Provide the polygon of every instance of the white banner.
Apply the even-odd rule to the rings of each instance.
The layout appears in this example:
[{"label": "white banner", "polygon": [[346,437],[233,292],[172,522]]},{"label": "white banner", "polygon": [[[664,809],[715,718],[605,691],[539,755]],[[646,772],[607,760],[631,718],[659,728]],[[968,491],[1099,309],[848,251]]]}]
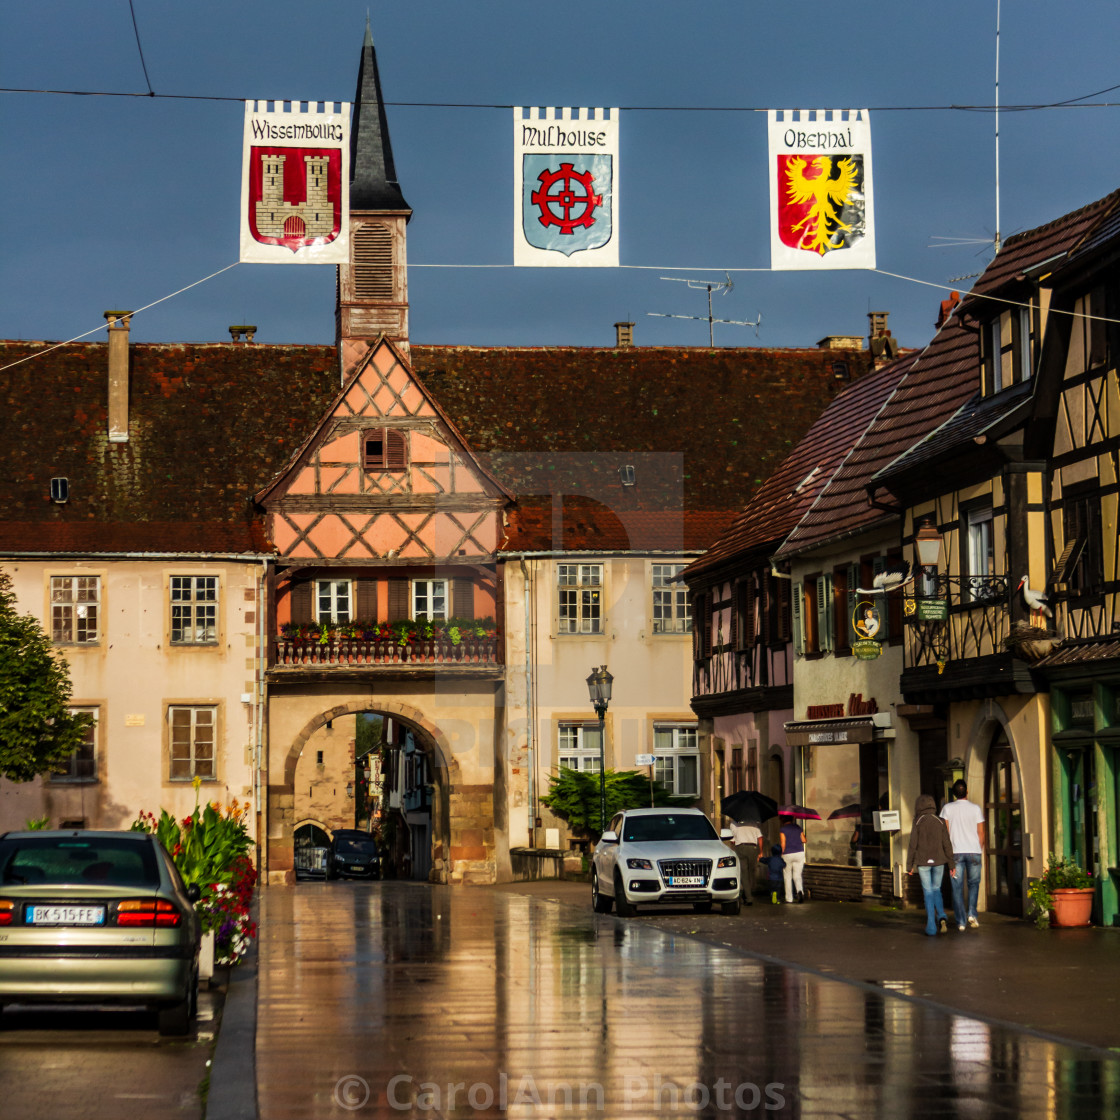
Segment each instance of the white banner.
[{"label": "white banner", "polygon": [[618,240],[619,220],[619,109],[562,109],[514,108],[514,265],[519,266],[619,266]]},{"label": "white banner", "polygon": [[315,111],[315,103],[309,103],[307,112],[300,111],[300,102],[246,101],[245,109],[240,231],[240,261],[262,263],[348,264],[349,182],[349,103],[342,103],[339,111],[329,102],[325,112]]},{"label": "white banner", "polygon": [[771,251],[771,269],[802,270],[876,268],[875,251],[870,124],[868,110],[772,110],[768,112]]}]

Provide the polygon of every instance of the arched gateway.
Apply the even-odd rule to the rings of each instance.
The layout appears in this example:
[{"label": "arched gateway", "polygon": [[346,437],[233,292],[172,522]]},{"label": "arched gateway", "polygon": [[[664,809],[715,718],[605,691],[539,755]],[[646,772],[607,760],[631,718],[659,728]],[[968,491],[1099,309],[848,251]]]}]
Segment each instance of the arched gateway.
[{"label": "arched gateway", "polygon": [[[271,698],[271,744],[268,787],[266,868],[270,882],[291,881],[295,876],[295,825],[306,818],[312,787],[307,777],[317,771],[327,777],[325,800],[336,812],[336,827],[353,827],[353,788],[340,792],[353,772],[340,758],[354,759],[352,718],[375,713],[409,734],[394,737],[399,744],[406,739],[425,758],[425,781],[430,783],[430,842],[426,851],[418,852],[430,869],[427,878],[434,882],[493,882],[497,872],[493,783],[464,780],[476,776],[480,754],[489,755],[492,744],[482,741],[479,724],[452,717],[442,727],[415,704],[392,698],[345,699],[324,708],[323,697],[282,691]],[[330,755],[330,733],[336,726],[349,727],[341,754]],[[393,808],[395,816],[403,822],[410,805],[398,802]],[[478,701],[493,700],[493,688],[478,688]]]}]

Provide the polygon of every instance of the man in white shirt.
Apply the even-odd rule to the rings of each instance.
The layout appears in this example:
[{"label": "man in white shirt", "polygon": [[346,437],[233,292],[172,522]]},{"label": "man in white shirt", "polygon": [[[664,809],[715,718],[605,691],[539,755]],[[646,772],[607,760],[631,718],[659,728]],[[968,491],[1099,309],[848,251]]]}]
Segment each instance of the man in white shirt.
[{"label": "man in white shirt", "polygon": [[740,861],[740,891],[744,905],[752,905],[758,864],[762,849],[763,836],[760,829],[752,824],[741,824],[732,820],[731,828],[733,845]]},{"label": "man in white shirt", "polygon": [[[948,827],[958,871],[952,882],[954,913],[960,931],[966,931],[966,927],[978,928],[977,908],[981,875],[982,855],[985,842],[985,819],[983,809],[967,799],[967,786],[963,780],[958,780],[952,787],[954,799],[943,806],[940,815]],[[968,891],[966,908],[965,889],[966,880]]]}]

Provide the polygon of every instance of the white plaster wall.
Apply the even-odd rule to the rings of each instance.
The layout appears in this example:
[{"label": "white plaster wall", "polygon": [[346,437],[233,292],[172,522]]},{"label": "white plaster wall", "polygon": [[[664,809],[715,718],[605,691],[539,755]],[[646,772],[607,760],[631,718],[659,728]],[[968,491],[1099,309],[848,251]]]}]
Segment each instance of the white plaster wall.
[{"label": "white plaster wall", "polygon": [[[0,828],[22,826],[27,819],[47,814],[53,827],[65,819],[84,818],[91,828],[127,828],[140,810],[168,809],[181,817],[192,811],[196,797],[190,781],[170,781],[166,710],[169,703],[204,703],[218,706],[217,780],[202,784],[201,800],[252,802],[246,821],[255,836],[254,747],[256,740],[259,565],[244,562],[147,560],[57,561],[0,560],[12,577],[19,610],[34,615],[50,635],[49,576],[98,574],[101,578],[100,642],[92,647],[58,647],[70,667],[73,705],[99,707],[98,780],[95,784],[59,784],[38,779],[20,786],[0,781]],[[215,646],[170,646],[169,580],[172,575],[216,575],[220,578],[218,640]]]}]

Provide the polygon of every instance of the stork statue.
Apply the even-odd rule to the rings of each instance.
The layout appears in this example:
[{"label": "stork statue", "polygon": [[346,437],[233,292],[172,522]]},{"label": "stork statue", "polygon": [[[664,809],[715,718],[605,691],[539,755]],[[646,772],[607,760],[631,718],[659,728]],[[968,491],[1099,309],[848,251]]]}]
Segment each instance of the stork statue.
[{"label": "stork statue", "polygon": [[1032,621],[1036,613],[1049,617],[1053,617],[1053,612],[1047,602],[1047,596],[1040,591],[1031,589],[1028,575],[1024,575],[1017,588],[1022,592],[1022,596],[1031,613]]},{"label": "stork statue", "polygon": [[906,561],[891,561],[882,571],[875,575],[872,581],[872,589],[856,588],[857,594],[866,595],[883,595],[902,587],[912,581],[910,564]]}]

